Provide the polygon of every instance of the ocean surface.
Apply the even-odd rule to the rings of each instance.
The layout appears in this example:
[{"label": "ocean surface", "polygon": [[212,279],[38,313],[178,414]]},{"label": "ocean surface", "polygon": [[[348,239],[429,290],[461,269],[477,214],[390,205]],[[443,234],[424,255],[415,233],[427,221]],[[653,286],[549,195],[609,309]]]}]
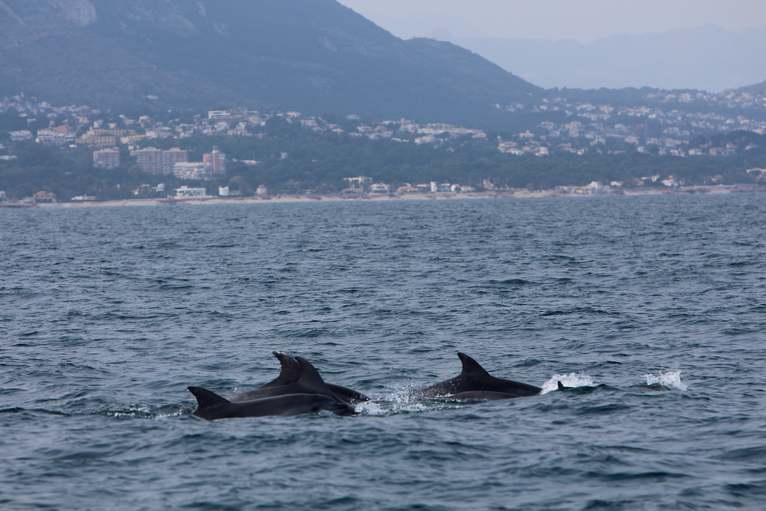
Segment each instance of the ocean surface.
[{"label": "ocean surface", "polygon": [[[453,510],[703,510],[766,509],[766,195],[743,195],[443,201],[394,203],[335,203],[14,210],[0,211],[0,509],[155,510]],[[319,415],[206,422],[191,415],[195,402],[185,387],[198,384],[228,395],[273,379],[279,370],[273,349],[301,355],[315,363],[326,380],[368,393],[374,400],[359,407],[358,417]],[[459,373],[458,350],[470,354],[496,375],[546,387],[543,396],[481,404],[417,400],[412,391]],[[568,392],[553,391],[557,379],[578,389]]]}]

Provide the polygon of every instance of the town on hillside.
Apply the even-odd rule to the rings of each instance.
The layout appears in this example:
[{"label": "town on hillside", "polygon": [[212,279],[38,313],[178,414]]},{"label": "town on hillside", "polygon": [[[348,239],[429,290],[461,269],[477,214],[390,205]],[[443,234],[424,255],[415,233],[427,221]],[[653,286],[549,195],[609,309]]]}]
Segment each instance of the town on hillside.
[{"label": "town on hillside", "polygon": [[[59,106],[20,94],[0,100],[0,115],[11,129],[0,132],[0,168],[13,164],[28,145],[44,146],[63,154],[88,153],[88,168],[106,173],[123,170],[151,178],[151,182],[135,183],[129,191],[119,182],[116,186],[127,197],[168,197],[179,200],[214,196],[229,197],[246,195],[264,198],[269,196],[268,182],[245,187],[230,181],[232,166],[240,172],[263,168],[264,161],[241,154],[227,155],[215,145],[220,140],[280,141],[273,126],[285,126],[310,136],[350,144],[361,141],[405,147],[432,148],[447,153],[478,147],[512,163],[513,158],[531,157],[537,159],[607,157],[634,154],[679,159],[724,158],[761,152],[766,142],[766,95],[735,91],[720,93],[646,91],[643,97],[628,104],[599,102],[564,91],[532,105],[495,105],[500,109],[534,119],[514,132],[492,133],[480,129],[441,123],[421,123],[406,119],[372,121],[352,114],[336,120],[307,114],[236,108],[165,116],[117,114],[79,105]],[[475,176],[469,184],[437,179],[418,180],[418,176],[349,177],[348,173],[322,189],[345,196],[508,192],[515,189],[487,176]],[[584,177],[580,183],[559,183],[556,192],[584,194],[620,193],[623,189],[649,186],[671,188],[692,184],[670,173],[648,172],[625,179],[601,180]],[[84,191],[63,197],[43,188],[26,197],[12,197],[26,202],[83,201],[101,199]],[[766,182],[766,160],[747,168],[744,175],[754,184]],[[291,159],[291,151],[274,149],[272,159],[282,163]],[[711,173],[703,184],[722,184],[722,178]],[[0,196],[6,203],[12,194],[5,191]]]}]

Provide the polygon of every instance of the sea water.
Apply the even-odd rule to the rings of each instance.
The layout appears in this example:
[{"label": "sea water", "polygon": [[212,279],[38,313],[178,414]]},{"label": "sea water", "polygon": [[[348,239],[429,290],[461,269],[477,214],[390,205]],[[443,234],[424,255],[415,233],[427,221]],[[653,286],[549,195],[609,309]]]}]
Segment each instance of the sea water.
[{"label": "sea water", "polygon": [[[766,198],[758,194],[743,195],[291,204],[13,210],[0,212],[0,509],[160,509],[505,510],[763,509],[766,495]],[[194,400],[185,387],[197,384],[227,395],[271,380],[278,372],[274,349],[311,359],[329,382],[349,386],[373,397],[353,418],[329,414],[208,422],[193,417]],[[494,374],[543,387],[542,396],[481,404],[419,400],[413,390],[459,373],[458,350],[470,354]],[[557,392],[558,380],[574,390]]]}]

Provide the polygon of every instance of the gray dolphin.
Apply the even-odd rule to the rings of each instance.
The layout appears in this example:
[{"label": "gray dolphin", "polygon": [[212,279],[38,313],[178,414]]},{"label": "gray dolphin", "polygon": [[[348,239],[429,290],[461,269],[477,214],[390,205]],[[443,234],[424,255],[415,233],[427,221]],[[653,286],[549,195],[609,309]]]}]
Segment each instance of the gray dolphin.
[{"label": "gray dolphin", "polygon": [[[256,417],[274,415],[293,415],[328,410],[340,415],[352,415],[356,413],[352,406],[334,393],[311,363],[299,356],[293,360],[301,367],[297,381],[266,387],[250,393],[250,399],[244,399],[242,393],[238,396],[241,401],[230,401],[208,390],[197,387],[189,387],[189,391],[197,398],[198,407],[194,415],[209,420],[227,418]],[[278,358],[285,361],[283,367],[288,367],[291,372],[285,375],[285,381],[291,380],[296,373],[290,357],[279,354]]]},{"label": "gray dolphin", "polygon": [[239,402],[250,401],[258,398],[267,396],[268,394],[264,392],[264,389],[272,389],[295,383],[299,379],[303,369],[301,365],[295,358],[280,352],[273,352],[274,357],[280,362],[280,374],[272,381],[263,385],[259,389],[238,393],[231,398],[231,402]]},{"label": "gray dolphin", "polygon": [[308,361],[301,357],[292,357],[283,353],[273,352],[274,356],[280,361],[281,369],[280,375],[274,380],[258,389],[237,394],[230,401],[235,402],[243,402],[266,397],[273,397],[282,395],[307,393],[312,394],[322,394],[337,398],[346,402],[361,402],[370,400],[367,396],[346,387],[325,383],[314,366]]},{"label": "gray dolphin", "polygon": [[356,413],[353,407],[334,398],[322,395],[312,394],[295,394],[259,399],[251,401],[234,403],[208,390],[197,387],[189,387],[189,391],[196,397],[199,407],[192,413],[196,416],[209,421],[232,418],[243,418],[273,416],[289,416],[310,413],[316,413],[322,410],[330,411],[338,415],[352,415]]},{"label": "gray dolphin", "polygon": [[262,386],[262,388],[269,387],[274,387],[288,384],[296,382],[300,377],[302,368],[299,362],[294,358],[282,352],[273,352],[274,357],[277,358],[280,363],[280,373],[277,378]]},{"label": "gray dolphin", "polygon": [[456,377],[423,389],[420,394],[425,397],[448,396],[455,399],[464,400],[497,400],[531,396],[540,394],[543,390],[538,387],[491,376],[479,363],[464,353],[457,353],[462,363],[462,373]]}]

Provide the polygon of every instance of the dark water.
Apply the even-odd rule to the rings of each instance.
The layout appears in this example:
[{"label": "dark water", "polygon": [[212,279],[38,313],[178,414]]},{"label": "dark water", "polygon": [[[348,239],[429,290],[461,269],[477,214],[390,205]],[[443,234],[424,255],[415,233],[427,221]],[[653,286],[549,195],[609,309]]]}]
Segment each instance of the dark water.
[{"label": "dark water", "polygon": [[[694,197],[513,200],[376,204],[366,203],[16,211],[0,210],[0,509],[499,509],[550,510],[603,509],[765,509],[766,493],[766,198],[762,194]],[[275,348],[308,357],[330,381],[351,386],[375,397],[355,418],[322,415],[206,423],[189,415],[194,401],[184,388],[195,383],[227,394],[270,379],[276,374]],[[467,351],[498,375],[548,387],[558,378],[580,389],[513,401],[470,404],[416,401],[410,390],[458,374],[457,350]]]}]

